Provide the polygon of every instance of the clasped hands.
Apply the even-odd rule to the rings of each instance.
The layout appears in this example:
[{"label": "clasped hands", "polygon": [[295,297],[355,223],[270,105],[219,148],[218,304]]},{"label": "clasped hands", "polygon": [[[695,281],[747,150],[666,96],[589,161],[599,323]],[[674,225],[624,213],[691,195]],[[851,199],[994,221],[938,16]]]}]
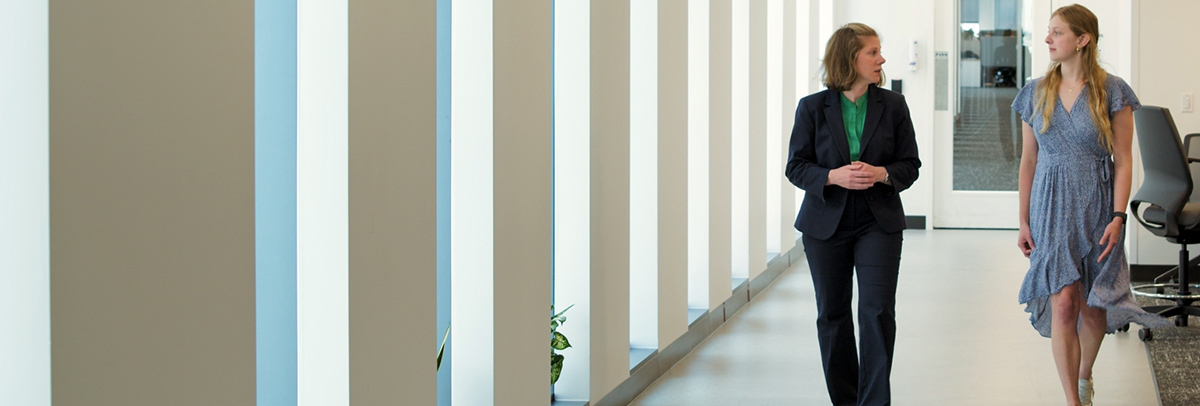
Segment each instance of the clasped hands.
[{"label": "clasped hands", "polygon": [[855,161],[850,164],[831,170],[828,174],[826,185],[835,185],[852,190],[864,190],[871,187],[876,183],[885,181],[887,173],[885,168],[875,166],[859,161]]}]

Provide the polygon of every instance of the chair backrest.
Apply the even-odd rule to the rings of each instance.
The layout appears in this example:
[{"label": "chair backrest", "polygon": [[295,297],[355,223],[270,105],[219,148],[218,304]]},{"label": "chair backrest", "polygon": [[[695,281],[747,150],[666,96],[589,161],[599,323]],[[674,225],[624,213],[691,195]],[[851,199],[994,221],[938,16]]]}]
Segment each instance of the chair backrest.
[{"label": "chair backrest", "polygon": [[[1185,157],[1189,158],[1189,166],[1192,179],[1195,181],[1200,179],[1200,166],[1194,162],[1190,161],[1191,158],[1200,159],[1200,143],[1195,139],[1200,138],[1200,134],[1189,134],[1183,137],[1183,142]],[[1194,186],[1192,194],[1189,199],[1189,202],[1200,202],[1200,188]]]},{"label": "chair backrest", "polygon": [[1135,195],[1133,200],[1152,204],[1165,210],[1171,216],[1177,219],[1193,190],[1192,177],[1183,149],[1179,134],[1168,109],[1154,106],[1143,106],[1134,112],[1135,121],[1144,172],[1144,182]]}]

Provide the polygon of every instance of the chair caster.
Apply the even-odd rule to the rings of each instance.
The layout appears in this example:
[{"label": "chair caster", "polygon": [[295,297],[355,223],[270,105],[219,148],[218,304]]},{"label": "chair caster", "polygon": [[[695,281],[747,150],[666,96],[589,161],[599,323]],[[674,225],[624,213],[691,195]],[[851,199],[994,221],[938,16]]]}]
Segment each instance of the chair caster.
[{"label": "chair caster", "polygon": [[1144,342],[1153,340],[1153,334],[1151,329],[1143,328],[1139,330],[1138,336],[1140,340]]},{"label": "chair caster", "polygon": [[1129,331],[1130,327],[1131,326],[1127,323],[1122,326],[1117,328],[1117,331],[1121,332],[1125,332]]}]

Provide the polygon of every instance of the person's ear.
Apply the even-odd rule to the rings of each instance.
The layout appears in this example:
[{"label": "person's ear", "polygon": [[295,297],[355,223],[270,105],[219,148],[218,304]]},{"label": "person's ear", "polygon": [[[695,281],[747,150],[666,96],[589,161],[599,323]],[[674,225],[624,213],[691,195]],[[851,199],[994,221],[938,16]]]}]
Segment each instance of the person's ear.
[{"label": "person's ear", "polygon": [[1091,39],[1090,34],[1084,33],[1086,34],[1081,35],[1077,41],[1077,48],[1081,49],[1085,47],[1089,44]]}]

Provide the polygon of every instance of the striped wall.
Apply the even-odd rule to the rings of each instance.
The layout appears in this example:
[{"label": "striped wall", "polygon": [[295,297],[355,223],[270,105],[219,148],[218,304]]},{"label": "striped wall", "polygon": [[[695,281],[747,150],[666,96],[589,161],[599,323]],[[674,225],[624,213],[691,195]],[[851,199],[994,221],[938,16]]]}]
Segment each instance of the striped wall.
[{"label": "striped wall", "polygon": [[[0,52],[26,62],[0,76],[0,189],[5,207],[0,212],[0,320],[33,332],[18,336],[0,332],[0,404],[242,405],[543,404],[551,397],[607,406],[627,401],[733,313],[794,258],[793,189],[782,179],[781,156],[796,98],[804,94],[809,30],[797,30],[797,21],[815,21],[818,8],[805,1],[662,0],[655,2],[468,0],[331,2],[260,0],[250,3],[163,4],[142,0],[124,0],[101,5],[50,1],[0,5]],[[545,362],[545,323],[550,304],[574,305],[562,330],[572,340],[562,378],[552,390]],[[450,350],[439,374],[432,363],[447,324]],[[633,348],[650,354],[630,364]],[[749,291],[732,282],[749,279]]]}]

